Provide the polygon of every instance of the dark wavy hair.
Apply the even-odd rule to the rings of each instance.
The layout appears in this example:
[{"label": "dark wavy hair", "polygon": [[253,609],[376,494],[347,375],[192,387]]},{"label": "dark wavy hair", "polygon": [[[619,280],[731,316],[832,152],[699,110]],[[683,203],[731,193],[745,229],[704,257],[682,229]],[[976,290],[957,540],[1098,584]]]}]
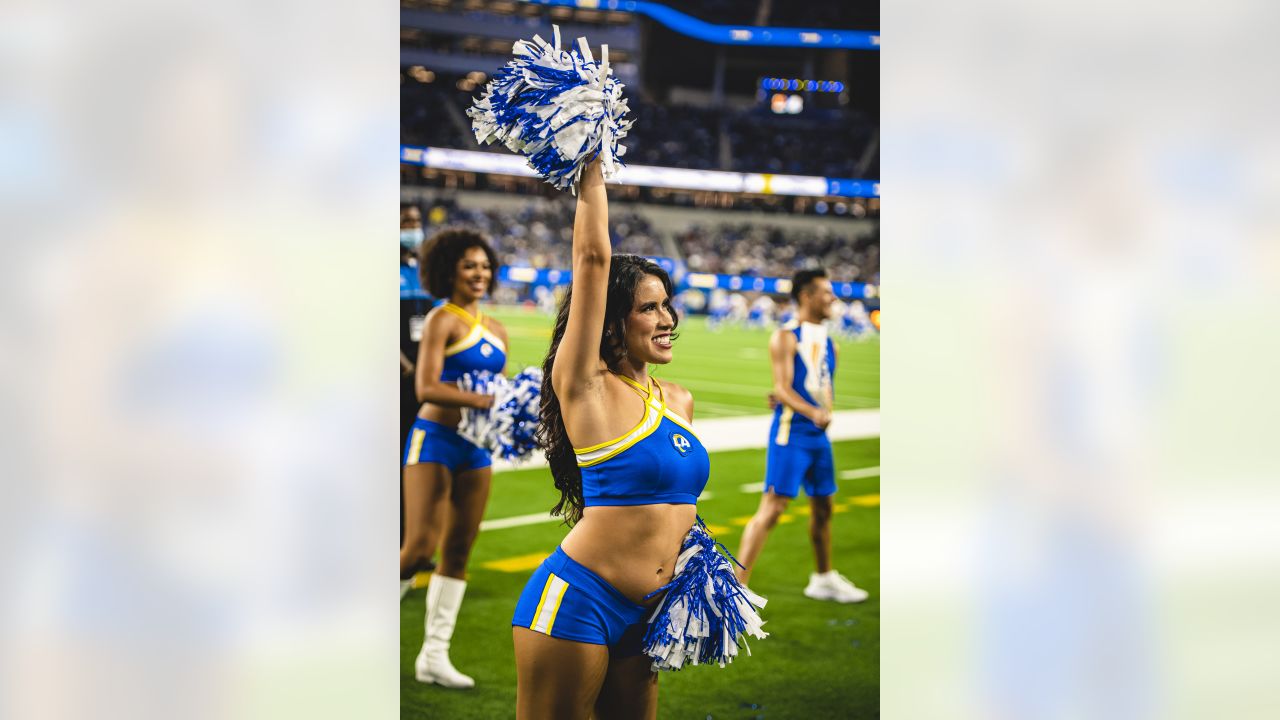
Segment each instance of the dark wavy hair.
[{"label": "dark wavy hair", "polygon": [[484,251],[491,265],[492,273],[487,291],[492,294],[496,288],[499,264],[495,253],[485,236],[474,230],[463,228],[446,228],[436,233],[422,243],[419,248],[419,274],[422,284],[432,296],[438,299],[448,299],[452,294],[458,263],[470,248],[479,247]]},{"label": "dark wavy hair", "polygon": [[[545,452],[560,498],[551,512],[564,518],[565,524],[572,526],[581,519],[584,506],[580,471],[563,420],[560,404],[552,386],[552,370],[560,344],[566,331],[572,296],[571,287],[560,303],[550,346],[544,362],[539,425],[535,436],[539,447]],[[645,276],[653,275],[662,282],[668,296],[664,304],[673,319],[673,341],[677,336],[674,330],[679,320],[671,304],[674,288],[669,274],[651,260],[635,255],[613,255],[611,259],[603,330],[599,352],[600,357],[611,371],[618,372],[626,353],[624,323],[633,306],[637,287]]]}]

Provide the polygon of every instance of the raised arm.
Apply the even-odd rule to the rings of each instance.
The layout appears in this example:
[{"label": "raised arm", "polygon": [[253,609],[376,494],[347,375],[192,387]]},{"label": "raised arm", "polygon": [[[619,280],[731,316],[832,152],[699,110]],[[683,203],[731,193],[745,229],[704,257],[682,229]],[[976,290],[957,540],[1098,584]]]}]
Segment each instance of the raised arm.
[{"label": "raised arm", "polygon": [[770,341],[770,353],[774,383],[773,393],[779,401],[794,411],[808,418],[821,428],[825,428],[830,422],[830,412],[818,406],[809,403],[792,387],[793,379],[793,359],[796,348],[796,340],[793,334],[784,330],[776,330]]},{"label": "raised arm", "polygon": [[444,349],[448,340],[450,323],[456,322],[450,314],[437,308],[428,314],[422,340],[419,349],[419,357],[415,373],[415,390],[418,401],[444,406],[486,408],[494,402],[491,396],[463,391],[454,384],[444,382],[440,379],[444,361]]},{"label": "raised arm", "polygon": [[607,194],[598,158],[584,168],[579,189],[572,241],[572,299],[565,333],[559,346],[552,370],[552,385],[561,400],[575,400],[601,380],[603,364],[598,354],[605,315],[611,253],[608,226]]}]

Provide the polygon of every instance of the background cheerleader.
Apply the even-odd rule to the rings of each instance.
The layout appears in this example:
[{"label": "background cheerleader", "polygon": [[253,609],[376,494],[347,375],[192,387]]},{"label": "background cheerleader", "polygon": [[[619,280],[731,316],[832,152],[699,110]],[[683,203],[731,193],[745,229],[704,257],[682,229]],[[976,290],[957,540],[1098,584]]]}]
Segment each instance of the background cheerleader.
[{"label": "background cheerleader", "polygon": [[495,289],[498,264],[494,253],[484,237],[470,230],[447,229],[434,235],[421,246],[419,268],[425,287],[435,297],[449,299],[428,313],[416,365],[415,384],[417,398],[423,402],[406,446],[404,460],[405,536],[400,555],[401,582],[405,583],[430,559],[443,533],[443,549],[438,567],[427,586],[424,642],[414,664],[417,680],[461,689],[474,686],[474,680],[455,669],[447,655],[466,585],[466,568],[489,494],[492,471],[490,453],[457,435],[461,407],[488,408],[494,400],[491,396],[463,391],[453,383],[467,371],[501,372],[505,368],[507,335],[501,323],[480,313],[480,300]]}]

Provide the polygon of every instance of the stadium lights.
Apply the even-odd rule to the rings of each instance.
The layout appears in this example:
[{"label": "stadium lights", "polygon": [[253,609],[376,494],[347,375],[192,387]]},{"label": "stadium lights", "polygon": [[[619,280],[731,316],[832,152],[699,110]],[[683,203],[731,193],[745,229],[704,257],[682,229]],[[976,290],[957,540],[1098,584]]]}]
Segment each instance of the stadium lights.
[{"label": "stadium lights", "polygon": [[772,112],[776,114],[798,114],[803,111],[804,104],[802,96],[796,95],[787,95],[780,93],[775,93],[770,100],[770,107]]},{"label": "stadium lights", "polygon": [[713,24],[686,14],[663,3],[644,0],[522,0],[527,3],[552,7],[552,17],[568,18],[571,13],[570,8],[593,9],[642,14],[674,31],[706,42],[720,44],[789,47],[811,47],[879,51],[879,33],[874,31],[845,30],[822,28],[762,27],[754,26],[748,27]]},{"label": "stadium lights", "polygon": [[[807,176],[699,170],[639,165],[626,165],[615,179],[621,185],[739,193],[754,193],[772,195],[817,197],[832,196],[855,197],[879,197],[879,181]],[[509,154],[401,145],[401,163],[439,169],[533,177],[537,176],[523,157]]]},{"label": "stadium lights", "polygon": [[811,92],[840,93],[845,90],[845,84],[839,81],[818,80],[810,79],[765,77],[760,80],[760,88],[766,90],[802,90]]}]

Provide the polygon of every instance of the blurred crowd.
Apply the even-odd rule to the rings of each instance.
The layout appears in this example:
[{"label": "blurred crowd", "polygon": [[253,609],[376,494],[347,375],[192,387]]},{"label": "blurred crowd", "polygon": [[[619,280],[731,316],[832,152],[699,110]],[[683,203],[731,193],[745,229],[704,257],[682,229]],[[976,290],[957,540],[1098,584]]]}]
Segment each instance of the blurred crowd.
[{"label": "blurred crowd", "polygon": [[[862,236],[827,225],[810,228],[787,228],[760,222],[758,218],[745,218],[739,222],[711,222],[691,224],[664,236],[644,214],[625,205],[610,208],[610,232],[615,252],[671,257],[683,261],[689,271],[767,277],[789,277],[799,268],[814,264],[826,267],[834,280],[879,284],[879,233]],[[532,198],[515,209],[485,207],[443,198],[422,209],[424,232],[426,236],[447,225],[473,226],[491,238],[502,265],[558,269],[568,269],[573,225],[573,203],[567,198]]]},{"label": "blurred crowd", "polygon": [[[561,199],[533,198],[516,210],[463,206],[451,199],[444,199],[431,204],[425,213],[423,227],[427,237],[446,226],[459,225],[475,228],[490,238],[502,265],[558,269],[569,269],[574,205]],[[615,252],[659,256],[667,254],[651,225],[643,216],[618,208],[611,208],[609,222],[611,238]]]},{"label": "blurred crowd", "polygon": [[834,280],[879,284],[879,234],[858,238],[825,228],[811,230],[780,227],[745,221],[738,223],[697,224],[675,234],[675,241],[690,271],[766,277],[789,277],[798,269],[811,265],[825,266]]}]

